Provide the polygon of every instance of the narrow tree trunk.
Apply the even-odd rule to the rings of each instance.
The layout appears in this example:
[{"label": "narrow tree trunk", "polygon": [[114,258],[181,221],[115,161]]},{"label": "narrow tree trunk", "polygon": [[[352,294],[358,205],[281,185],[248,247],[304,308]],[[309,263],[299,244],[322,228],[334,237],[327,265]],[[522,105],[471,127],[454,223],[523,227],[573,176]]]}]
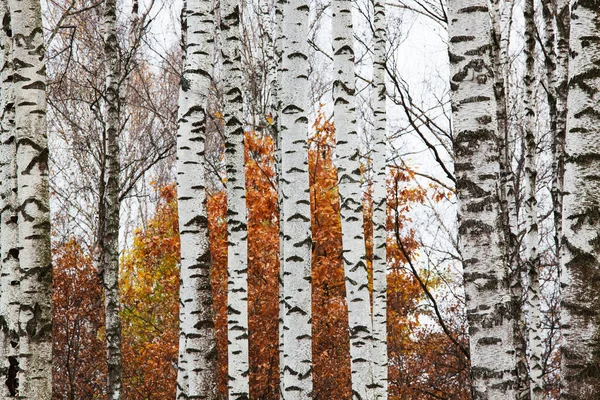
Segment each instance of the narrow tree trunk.
[{"label": "narrow tree trunk", "polygon": [[570,89],[568,96],[568,114],[566,144],[563,228],[564,233],[562,265],[563,271],[561,282],[562,290],[561,315],[562,341],[561,345],[562,361],[561,367],[562,389],[561,397],[571,399],[594,399],[600,392],[600,343],[598,339],[600,332],[600,210],[598,204],[600,193],[600,163],[600,105],[600,74],[600,1],[572,1],[572,9],[570,53],[572,58],[569,70]]},{"label": "narrow tree trunk", "polygon": [[537,172],[536,162],[537,156],[536,134],[534,85],[536,84],[535,73],[535,63],[536,31],[534,16],[534,0],[525,0],[524,4],[525,36],[525,55],[524,98],[525,164],[526,183],[525,192],[526,236],[526,263],[528,281],[526,298],[528,317],[527,325],[529,350],[528,354],[530,397],[533,400],[543,399],[542,359],[543,351],[541,336],[540,296],[539,277],[540,259],[538,251],[539,236],[538,231],[537,202],[536,192]]},{"label": "narrow tree trunk", "polygon": [[336,136],[336,161],[338,173],[338,185],[340,197],[340,212],[342,232],[342,257],[344,265],[350,341],[351,376],[353,397],[357,399],[373,399],[372,334],[372,324],[368,277],[365,261],[366,255],[362,216],[362,201],[359,144],[358,134],[356,130],[356,110],[354,72],[353,29],[351,8],[353,3],[348,0],[333,0],[332,7],[333,60],[334,76],[333,89]]},{"label": "narrow tree trunk", "polygon": [[374,124],[372,161],[373,173],[373,284],[373,359],[375,394],[377,400],[387,400],[388,378],[387,329],[387,266],[386,243],[386,212],[387,208],[386,169],[387,150],[386,145],[386,88],[385,84],[386,52],[386,24],[385,3],[381,0],[373,0],[374,19],[373,95],[372,100],[374,112]]},{"label": "narrow tree trunk", "polygon": [[103,203],[104,219],[104,225],[102,235],[99,239],[104,293],[107,359],[108,368],[107,395],[110,400],[122,400],[122,368],[121,345],[121,326],[118,278],[119,274],[119,221],[120,205],[119,201],[120,179],[119,139],[121,103],[119,89],[119,83],[121,76],[118,43],[116,31],[116,0],[107,0],[104,6],[103,25],[104,31],[105,69],[105,113],[104,185],[105,191],[104,196],[99,200]]},{"label": "narrow tree trunk", "polygon": [[527,356],[526,323],[523,311],[523,291],[522,274],[523,264],[520,256],[519,223],[518,184],[520,177],[515,174],[512,163],[515,145],[515,139],[511,134],[509,128],[509,72],[510,68],[508,55],[512,22],[513,0],[491,0],[490,4],[492,8],[490,13],[492,26],[492,62],[494,74],[494,91],[496,103],[496,115],[498,130],[500,181],[499,190],[503,237],[503,250],[508,273],[511,299],[511,312],[514,323],[513,338],[517,369],[515,389],[519,398],[527,399],[529,391],[529,373],[527,363]]},{"label": "narrow tree trunk", "polygon": [[18,226],[20,285],[21,298],[19,314],[19,339],[18,381],[18,393],[20,398],[42,400],[50,399],[52,394],[52,314],[51,303],[52,281],[48,173],[48,154],[46,112],[46,83],[45,54],[40,3],[35,0],[9,0],[9,4],[13,41],[13,55],[15,106],[16,166],[17,176],[19,221]]},{"label": "narrow tree trunk", "polygon": [[[545,75],[546,97],[548,104],[548,111],[550,131],[552,138],[552,181],[551,192],[553,208],[557,206],[557,177],[556,173],[558,165],[557,151],[559,146],[557,140],[558,136],[557,121],[558,116],[557,105],[557,56],[555,47],[557,39],[554,28],[556,7],[555,0],[542,0],[542,6],[543,28],[543,44]],[[559,249],[560,238],[556,235],[557,225],[562,225],[562,221],[554,221],[555,231],[554,239],[555,241],[555,254],[558,261],[560,256]],[[556,215],[554,211],[554,219]]]},{"label": "narrow tree trunk", "polygon": [[18,225],[18,213],[16,158],[15,118],[12,57],[12,30],[8,2],[5,0],[1,2],[0,17],[2,24],[0,35],[1,56],[0,83],[0,116],[0,255],[0,316],[2,324],[0,328],[2,356],[1,360],[0,399],[15,396],[18,384],[16,379],[19,350],[19,328],[20,288]]},{"label": "narrow tree trunk", "polygon": [[204,399],[213,400],[217,398],[216,371],[216,347],[210,274],[210,255],[208,237],[208,222],[206,208],[205,175],[204,160],[207,98],[211,83],[214,21],[211,0],[189,0],[184,3],[182,18],[182,32],[184,36],[185,60],[179,97],[179,123],[177,143],[177,168],[179,223],[181,248],[180,327],[179,358],[177,385],[177,399]]},{"label": "narrow tree trunk", "polygon": [[502,246],[502,233],[497,227],[503,225],[497,183],[500,174],[498,140],[498,128],[495,109],[493,71],[489,49],[492,38],[487,0],[455,0],[448,3],[452,100],[454,131],[455,170],[457,178],[457,188],[460,201],[459,220],[459,232],[462,245],[464,276],[470,337],[471,367],[473,397],[479,399],[515,399],[515,388],[516,362],[514,353],[513,336],[514,325],[504,252]]},{"label": "narrow tree trunk", "polygon": [[285,363],[284,356],[284,322],[285,308],[283,282],[284,251],[283,196],[282,163],[281,165],[282,155],[280,125],[280,114],[281,110],[280,95],[280,88],[282,61],[282,39],[281,41],[283,15],[281,6],[278,0],[274,0],[273,5],[274,9],[272,13],[273,17],[271,30],[270,51],[269,73],[268,73],[271,90],[272,121],[271,132],[274,142],[274,166],[278,184],[277,188],[278,194],[278,214],[279,236],[279,291],[278,296],[279,306],[278,325],[279,341],[278,345],[279,357],[279,392],[279,396],[282,400],[284,391],[284,382],[283,367]]},{"label": "narrow tree trunk", "polygon": [[568,80],[569,74],[569,61],[570,13],[569,0],[556,0],[556,7],[556,78],[553,89],[556,93],[556,130],[553,139],[553,171],[551,191],[553,203],[553,210],[555,234],[556,257],[560,258],[562,253],[563,217],[564,178],[565,170],[565,146],[567,123],[567,104],[569,88]]},{"label": "narrow tree trunk", "polygon": [[310,197],[308,167],[308,120],[307,115],[309,107],[308,56],[308,35],[309,6],[305,0],[288,0],[283,3],[282,33],[281,38],[282,59],[279,90],[281,109],[279,117],[282,155],[281,168],[284,244],[283,274],[284,338],[283,355],[284,363],[279,367],[283,369],[284,389],[282,397],[286,400],[312,399],[312,359],[311,254],[312,250]]},{"label": "narrow tree trunk", "polygon": [[224,117],[226,172],[227,177],[228,231],[228,379],[229,399],[248,400],[249,395],[248,314],[248,297],[247,222],[244,147],[243,111],[240,24],[240,8],[237,0],[221,0],[221,30],[223,37],[223,48],[222,53],[224,90]]}]

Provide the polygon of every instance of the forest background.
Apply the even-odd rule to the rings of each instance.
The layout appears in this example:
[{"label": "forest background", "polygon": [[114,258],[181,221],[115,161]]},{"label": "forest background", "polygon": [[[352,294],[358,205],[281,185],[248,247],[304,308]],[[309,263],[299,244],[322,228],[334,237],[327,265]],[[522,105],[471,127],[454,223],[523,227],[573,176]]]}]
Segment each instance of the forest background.
[{"label": "forest background", "polygon": [[[445,7],[432,2],[395,1],[388,4],[388,136],[391,155],[388,161],[388,335],[390,399],[469,398],[468,351],[456,219],[456,201],[452,163]],[[127,78],[121,94],[126,112],[120,138],[121,176],[120,280],[122,289],[123,351],[125,397],[133,399],[174,398],[178,332],[178,268],[179,246],[174,164],[181,52],[178,43],[178,5],[150,1],[121,4],[119,18],[120,54]],[[103,171],[102,118],[98,101],[104,82],[99,4],[89,1],[53,1],[44,4],[44,20],[48,47],[51,207],[53,221],[55,398],[94,399],[104,392],[105,374],[102,291],[92,260],[98,229],[96,215]],[[311,2],[311,130],[310,165],[313,236],[313,310],[315,398],[351,399],[347,318],[340,251],[341,239],[336,169],[333,165],[334,129],[332,124],[330,18],[326,3]],[[265,53],[273,2],[247,2],[242,15],[248,27],[244,32],[246,100],[246,178],[249,232],[250,377],[252,398],[278,399],[277,313],[278,245],[277,195],[269,114]],[[207,156],[209,191],[208,205],[219,362],[219,391],[225,399],[227,372],[226,293],[226,208],[219,73],[215,72]],[[365,237],[370,238],[370,183],[372,176],[370,157],[372,55],[369,50],[371,2],[357,1],[355,10],[358,113],[363,153]],[[544,323],[544,377],[549,393],[556,393],[556,317],[557,303],[554,277],[557,264],[550,243],[542,270]],[[523,61],[520,48],[522,23],[517,6],[512,21],[513,46],[510,55],[517,99]],[[540,157],[540,198],[548,200],[549,160]],[[541,221],[541,243],[552,242],[551,226]],[[543,134],[545,121],[539,121],[540,155],[549,144]],[[540,201],[540,215],[550,215],[550,202]],[[517,127],[521,116],[516,110],[511,121]],[[367,259],[372,245],[367,238]]]}]

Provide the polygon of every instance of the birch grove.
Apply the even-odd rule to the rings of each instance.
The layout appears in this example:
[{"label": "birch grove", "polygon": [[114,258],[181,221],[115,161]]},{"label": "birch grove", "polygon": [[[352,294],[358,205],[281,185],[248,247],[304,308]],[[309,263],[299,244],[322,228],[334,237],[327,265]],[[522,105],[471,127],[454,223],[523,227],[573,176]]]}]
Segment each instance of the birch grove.
[{"label": "birch grove", "polygon": [[2,0],[0,8],[0,398],[45,399],[338,399],[343,400],[420,399],[596,399],[600,392],[598,337],[598,122],[600,3],[577,0],[338,0],[310,2],[303,0],[186,0],[182,3],[76,0]]}]

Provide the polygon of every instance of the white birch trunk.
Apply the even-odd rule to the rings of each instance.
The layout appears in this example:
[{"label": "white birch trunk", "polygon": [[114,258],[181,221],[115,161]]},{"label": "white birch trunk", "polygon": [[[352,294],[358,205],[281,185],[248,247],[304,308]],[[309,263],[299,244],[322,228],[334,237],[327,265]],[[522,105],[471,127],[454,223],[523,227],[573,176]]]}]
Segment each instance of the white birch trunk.
[{"label": "white birch trunk", "polygon": [[386,23],[385,4],[383,0],[373,0],[374,13],[373,92],[372,102],[374,111],[374,124],[372,160],[373,174],[373,304],[373,361],[375,392],[375,399],[382,400],[387,400],[388,380],[387,327],[387,266],[386,243],[386,212],[387,206],[386,173],[387,148],[386,143],[386,126],[387,122],[386,103],[385,69],[386,65]]},{"label": "white birch trunk", "polygon": [[540,259],[538,251],[539,243],[536,190],[537,174],[536,161],[537,157],[534,85],[536,84],[535,73],[535,63],[536,29],[534,17],[534,0],[525,0],[524,4],[525,36],[525,55],[524,98],[525,164],[526,185],[525,190],[526,236],[525,240],[526,256],[525,264],[528,278],[526,291],[528,344],[529,350],[528,355],[530,396],[531,400],[543,399],[543,388],[542,365],[543,347],[541,337],[540,292],[539,277]]},{"label": "white birch trunk", "polygon": [[100,257],[102,269],[105,312],[107,362],[108,366],[107,383],[107,397],[111,400],[121,400],[123,395],[122,377],[121,334],[120,304],[119,297],[119,245],[118,241],[120,204],[119,200],[120,180],[119,138],[121,105],[119,84],[121,76],[117,34],[116,27],[116,0],[107,0],[104,5],[103,22],[104,33],[105,67],[105,102],[104,106],[105,130],[105,152],[104,165],[105,169],[104,198],[99,199],[103,203],[104,219],[104,226],[100,240]]},{"label": "white birch trunk", "polygon": [[46,112],[46,87],[45,54],[40,3],[35,0],[9,0],[9,4],[13,41],[13,66],[14,70],[16,161],[18,195],[18,230],[21,304],[19,314],[19,325],[18,396],[25,399],[50,400],[52,393],[52,312],[51,307],[52,273],[51,259],[48,172],[48,154]]},{"label": "white birch trunk", "polygon": [[224,120],[226,171],[227,178],[228,258],[228,382],[229,399],[244,400],[249,399],[248,309],[248,294],[247,225],[243,117],[240,22],[240,8],[237,0],[221,0],[221,31],[223,38],[222,60],[223,64]]},{"label": "white birch trunk", "polygon": [[514,323],[511,308],[511,300],[502,245],[502,234],[498,227],[502,225],[498,183],[500,172],[499,164],[498,131],[494,93],[493,68],[490,55],[491,30],[487,0],[454,0],[448,4],[452,101],[454,133],[455,169],[459,202],[459,232],[461,240],[470,342],[472,389],[473,397],[477,399],[514,399],[516,394],[514,389],[516,370],[513,340]]},{"label": "white birch trunk", "polygon": [[216,371],[216,351],[210,273],[210,255],[208,237],[208,222],[206,208],[204,150],[207,100],[211,82],[214,24],[212,4],[210,0],[189,0],[184,3],[182,18],[182,32],[184,36],[185,59],[179,98],[179,124],[177,142],[177,170],[179,221],[181,248],[180,324],[179,360],[177,382],[177,399],[204,399],[213,400],[217,398]]},{"label": "white birch trunk", "polygon": [[368,277],[365,261],[366,257],[362,213],[362,201],[359,144],[358,134],[356,130],[356,107],[355,92],[352,11],[352,2],[348,0],[333,0],[332,8],[333,61],[334,75],[333,90],[336,137],[336,164],[338,172],[338,185],[340,197],[340,212],[342,232],[342,257],[344,265],[350,341],[351,375],[353,398],[361,400],[374,399],[372,355],[372,327],[371,308]]},{"label": "white birch trunk", "polygon": [[1,59],[0,82],[0,111],[1,115],[0,126],[0,285],[1,351],[1,361],[0,398],[4,399],[17,394],[17,384],[16,380],[19,349],[19,327],[20,289],[18,225],[18,218],[16,158],[15,117],[12,60],[12,41],[11,20],[7,0],[1,2],[0,17],[2,25],[0,32]]},{"label": "white birch trunk", "polygon": [[570,13],[569,0],[556,0],[556,79],[553,86],[556,96],[556,129],[553,141],[554,152],[553,157],[553,175],[551,192],[553,201],[553,209],[555,232],[555,238],[556,254],[559,258],[562,255],[563,217],[564,176],[565,172],[565,148],[567,117],[567,104],[569,88],[568,84],[569,66]]},{"label": "white birch trunk", "polygon": [[308,167],[308,120],[307,115],[310,104],[309,99],[308,66],[308,30],[309,6],[305,0],[283,0],[281,46],[282,60],[278,93],[281,103],[279,119],[281,143],[281,185],[283,217],[282,222],[284,235],[282,272],[283,276],[283,305],[284,309],[283,322],[284,337],[283,350],[283,364],[279,366],[283,371],[283,389],[282,398],[286,400],[312,399],[312,347],[311,258],[312,248],[310,198]]},{"label": "white birch trunk", "polygon": [[572,2],[568,106],[568,112],[565,163],[563,224],[564,234],[563,238],[562,277],[561,326],[562,330],[561,397],[571,399],[595,399],[600,391],[600,343],[598,339],[600,332],[600,215],[598,203],[600,192],[600,105],[600,8],[598,2],[580,1]]}]

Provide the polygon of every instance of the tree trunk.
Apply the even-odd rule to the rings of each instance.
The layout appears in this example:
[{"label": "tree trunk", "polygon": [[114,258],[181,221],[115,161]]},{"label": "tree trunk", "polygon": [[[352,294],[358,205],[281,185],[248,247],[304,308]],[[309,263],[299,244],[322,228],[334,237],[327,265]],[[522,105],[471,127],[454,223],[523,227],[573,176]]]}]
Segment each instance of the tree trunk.
[{"label": "tree trunk", "polygon": [[340,212],[342,232],[342,258],[344,265],[350,341],[351,376],[353,397],[357,399],[373,399],[372,330],[371,309],[368,276],[365,262],[366,254],[362,216],[362,201],[359,144],[358,134],[356,130],[356,112],[352,12],[352,2],[348,0],[333,0],[332,7],[333,62],[334,73],[333,92],[336,135],[336,164],[338,172],[338,185],[340,197]]},{"label": "tree trunk", "polygon": [[562,266],[563,270],[561,283],[562,289],[561,314],[562,341],[561,345],[562,361],[561,368],[562,390],[561,397],[572,399],[594,399],[600,392],[600,343],[598,339],[600,332],[600,249],[599,245],[600,215],[598,200],[600,193],[600,182],[597,178],[600,174],[600,108],[599,104],[600,82],[599,78],[600,50],[600,1],[573,1],[572,6],[570,53],[572,58],[569,70],[570,89],[568,96],[568,112],[565,163],[563,226],[564,230]]},{"label": "tree trunk", "polygon": [[374,121],[372,161],[373,175],[373,320],[373,359],[375,394],[377,400],[387,400],[388,378],[387,329],[387,266],[386,243],[387,198],[386,181],[386,162],[387,158],[386,135],[386,88],[385,84],[386,52],[386,24],[385,3],[381,0],[373,0],[374,18],[373,98]]},{"label": "tree trunk", "polygon": [[463,249],[462,253],[470,339],[472,390],[474,399],[515,399],[515,386],[516,365],[513,341],[514,320],[511,310],[511,300],[501,232],[502,218],[497,183],[500,176],[498,138],[498,129],[495,110],[493,71],[489,49],[492,38],[487,0],[455,0],[448,4],[450,48],[452,102],[454,129],[455,168],[458,194],[460,200],[459,219],[459,233]]},{"label": "tree trunk", "polygon": [[48,174],[48,154],[46,112],[46,84],[45,53],[40,4],[37,0],[9,0],[9,4],[13,41],[13,62],[14,74],[16,157],[18,212],[18,229],[20,280],[19,344],[18,377],[18,393],[20,398],[43,400],[50,399],[52,394],[52,316],[51,303],[52,279]]},{"label": "tree trunk", "polygon": [[524,4],[525,36],[525,55],[524,98],[525,164],[526,183],[525,192],[526,236],[525,240],[526,256],[525,264],[528,278],[526,292],[526,298],[528,317],[527,325],[529,350],[528,357],[530,383],[530,399],[535,400],[542,399],[543,395],[542,359],[543,349],[541,337],[540,292],[539,277],[540,259],[538,251],[539,242],[536,192],[537,172],[536,162],[537,156],[536,123],[534,87],[536,83],[535,74],[535,63],[536,29],[534,17],[534,0],[525,0]]},{"label": "tree trunk", "polygon": [[105,311],[107,364],[107,397],[111,400],[122,400],[121,321],[120,317],[119,284],[118,280],[119,272],[119,221],[120,205],[119,201],[120,179],[119,139],[121,106],[119,83],[121,76],[118,44],[116,28],[116,0],[106,0],[103,17],[105,61],[105,118],[104,147],[104,196],[99,200],[102,204],[104,215],[101,235],[98,239],[100,244],[99,253],[103,282]]},{"label": "tree trunk", "polygon": [[249,395],[248,312],[248,295],[247,224],[244,152],[244,138],[241,57],[240,20],[240,8],[237,0],[221,0],[221,30],[223,37],[222,59],[223,63],[224,97],[224,111],[225,149],[227,184],[228,252],[228,377],[229,399],[248,400]]},{"label": "tree trunk", "polygon": [[311,254],[312,250],[310,197],[308,167],[308,120],[307,115],[309,107],[308,56],[308,36],[309,6],[305,0],[288,0],[283,5],[283,12],[281,41],[282,59],[279,90],[278,94],[281,101],[281,112],[279,116],[282,155],[281,168],[284,244],[283,274],[284,340],[283,368],[284,387],[282,398],[286,400],[312,399],[312,357]]},{"label": "tree trunk", "polygon": [[553,169],[551,193],[553,202],[553,210],[555,234],[556,257],[560,258],[562,253],[563,219],[563,208],[565,161],[565,146],[567,123],[567,105],[569,89],[568,79],[569,75],[569,60],[570,14],[569,0],[556,0],[556,78],[553,88],[556,94],[556,129],[553,139]]},{"label": "tree trunk", "polygon": [[11,20],[7,0],[1,2],[0,12],[2,24],[0,35],[1,56],[0,83],[1,87],[0,108],[1,117],[0,128],[0,249],[0,316],[2,323],[0,332],[1,338],[1,363],[0,398],[5,398],[16,395],[17,383],[16,376],[19,351],[19,327],[20,287],[16,283],[20,282],[19,263],[18,217],[16,157],[15,118],[12,56],[12,35]]},{"label": "tree trunk", "polygon": [[180,328],[179,357],[177,384],[177,399],[204,399],[213,400],[217,398],[216,371],[216,347],[210,274],[210,255],[208,237],[208,222],[206,208],[205,175],[204,161],[207,98],[211,85],[214,19],[211,0],[188,0],[184,5],[182,16],[182,33],[184,37],[185,60],[179,97],[179,124],[177,144],[177,168],[179,223],[181,247]]},{"label": "tree trunk", "polygon": [[517,368],[516,383],[515,389],[519,398],[527,399],[529,392],[529,373],[527,363],[527,356],[526,323],[523,311],[523,288],[522,275],[523,263],[520,255],[519,208],[519,187],[520,177],[513,167],[513,161],[516,139],[511,133],[509,127],[509,98],[510,76],[509,53],[510,35],[512,24],[513,0],[491,0],[492,41],[492,63],[494,71],[494,91],[496,103],[496,114],[498,129],[500,180],[499,190],[502,220],[503,239],[504,243],[503,247],[505,260],[507,267],[512,305],[511,310],[514,322],[513,337]]}]

